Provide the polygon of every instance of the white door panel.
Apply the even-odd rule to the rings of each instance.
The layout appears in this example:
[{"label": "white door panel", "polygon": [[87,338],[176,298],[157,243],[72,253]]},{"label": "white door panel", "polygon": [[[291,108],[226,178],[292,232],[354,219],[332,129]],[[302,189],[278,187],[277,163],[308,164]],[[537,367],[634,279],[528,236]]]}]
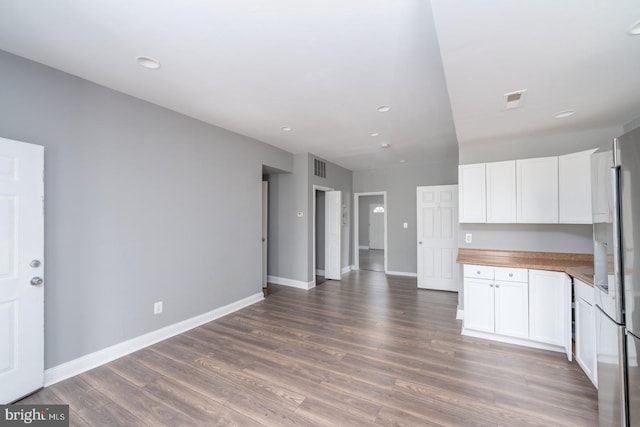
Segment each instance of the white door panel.
[{"label": "white door panel", "polygon": [[[43,284],[30,285],[32,278],[43,278],[43,242],[44,238],[43,205],[44,186],[43,179],[44,149],[40,146],[12,141],[0,138],[0,403],[9,403],[43,386],[44,370],[44,339]],[[39,264],[30,265],[32,260],[37,260]]]},{"label": "white door panel", "polygon": [[262,284],[263,288],[267,288],[267,266],[268,236],[268,182],[264,181],[262,183],[262,263],[263,267],[262,272]]},{"label": "white door panel", "polygon": [[384,249],[384,206],[381,204],[372,204],[369,208],[369,249]]},{"label": "white door panel", "polygon": [[341,280],[341,239],[342,223],[341,225],[342,215],[341,210],[342,200],[341,191],[326,191],[325,194],[325,279]]},{"label": "white door panel", "polygon": [[417,223],[418,243],[417,247],[418,257],[418,287],[441,290],[458,291],[458,267],[455,261],[457,250],[458,199],[456,186],[417,187]]}]

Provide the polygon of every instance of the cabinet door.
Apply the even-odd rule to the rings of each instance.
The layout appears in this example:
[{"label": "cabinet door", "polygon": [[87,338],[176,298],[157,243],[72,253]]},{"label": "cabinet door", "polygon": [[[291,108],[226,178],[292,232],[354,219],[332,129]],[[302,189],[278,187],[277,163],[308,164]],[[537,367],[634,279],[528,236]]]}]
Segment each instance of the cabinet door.
[{"label": "cabinet door", "polygon": [[528,338],[528,283],[500,281],[495,281],[495,332],[502,335],[524,338]]},{"label": "cabinet door", "polygon": [[529,335],[530,339],[541,342],[560,346],[565,348],[566,330],[566,306],[570,305],[570,301],[565,301],[566,297],[565,286],[570,286],[565,283],[565,274],[560,272],[529,270]]},{"label": "cabinet door", "polygon": [[505,162],[486,163],[487,219],[487,223],[516,223],[516,161],[503,161]]},{"label": "cabinet door", "polygon": [[596,365],[595,324],[595,316],[594,307],[582,298],[577,297],[575,303],[575,321],[576,343],[575,352],[576,360],[583,369],[592,382],[596,383]]},{"label": "cabinet door", "polygon": [[465,328],[492,333],[494,332],[494,289],[493,281],[480,279],[464,278],[464,324]]},{"label": "cabinet door", "polygon": [[558,157],[559,183],[559,223],[588,224],[592,223],[591,180],[591,153],[595,150],[590,150]]},{"label": "cabinet door", "polygon": [[516,160],[517,184],[517,223],[558,223],[558,157],[553,157]]},{"label": "cabinet door", "polygon": [[459,223],[486,223],[486,194],[485,171],[485,164],[472,164],[468,165],[459,165]]}]

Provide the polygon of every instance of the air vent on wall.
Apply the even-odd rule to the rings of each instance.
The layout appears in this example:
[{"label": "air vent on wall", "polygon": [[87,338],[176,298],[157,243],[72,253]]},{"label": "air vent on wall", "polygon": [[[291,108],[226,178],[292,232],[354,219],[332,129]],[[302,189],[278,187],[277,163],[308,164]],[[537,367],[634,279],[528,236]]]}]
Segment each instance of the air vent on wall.
[{"label": "air vent on wall", "polygon": [[314,159],[314,175],[319,177],[326,178],[326,164],[325,162],[318,159]]},{"label": "air vent on wall", "polygon": [[505,106],[506,110],[523,107],[524,98],[526,93],[526,89],[516,91],[504,94]]}]

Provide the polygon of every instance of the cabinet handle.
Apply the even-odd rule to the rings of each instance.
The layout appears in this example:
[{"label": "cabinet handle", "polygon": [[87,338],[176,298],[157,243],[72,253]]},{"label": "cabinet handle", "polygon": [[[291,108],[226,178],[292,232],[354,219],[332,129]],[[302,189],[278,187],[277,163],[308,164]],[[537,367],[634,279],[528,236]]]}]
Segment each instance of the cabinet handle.
[{"label": "cabinet handle", "polygon": [[492,284],[490,284],[490,287],[494,287],[494,285]]},{"label": "cabinet handle", "polygon": [[499,288],[499,285],[497,284],[494,286],[497,288]]},{"label": "cabinet handle", "polygon": [[513,273],[509,273],[509,277],[513,277]]},{"label": "cabinet handle", "polygon": [[477,275],[481,274],[481,271],[477,271],[476,274],[479,274]]}]

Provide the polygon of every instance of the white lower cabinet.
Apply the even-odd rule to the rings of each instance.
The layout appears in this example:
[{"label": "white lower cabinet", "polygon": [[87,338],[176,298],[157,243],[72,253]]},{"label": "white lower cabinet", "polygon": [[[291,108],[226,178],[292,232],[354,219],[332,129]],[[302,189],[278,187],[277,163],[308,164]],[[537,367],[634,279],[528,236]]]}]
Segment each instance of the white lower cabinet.
[{"label": "white lower cabinet", "polygon": [[533,347],[565,352],[569,360],[572,360],[571,333],[571,281],[565,273],[526,269],[464,265],[464,316],[463,335],[474,336]]},{"label": "white lower cabinet", "polygon": [[528,337],[528,288],[527,283],[517,282],[495,281],[495,332],[501,335],[524,338]]},{"label": "white lower cabinet", "polygon": [[596,354],[595,331],[595,313],[593,289],[594,288],[579,280],[574,278],[575,306],[574,310],[575,322],[575,355],[576,361],[591,380],[593,384],[597,386],[597,365]]},{"label": "white lower cabinet", "polygon": [[[488,267],[467,265],[465,269],[464,290],[465,309],[464,322],[466,329],[513,337],[521,337],[526,338],[528,334],[528,298],[527,283],[494,279],[501,276],[521,278],[523,271],[526,278],[526,270],[520,269],[507,269]],[[480,268],[484,269],[482,273],[486,278],[480,279],[475,277],[481,275]],[[502,270],[511,270],[512,272],[504,275]]]}]

